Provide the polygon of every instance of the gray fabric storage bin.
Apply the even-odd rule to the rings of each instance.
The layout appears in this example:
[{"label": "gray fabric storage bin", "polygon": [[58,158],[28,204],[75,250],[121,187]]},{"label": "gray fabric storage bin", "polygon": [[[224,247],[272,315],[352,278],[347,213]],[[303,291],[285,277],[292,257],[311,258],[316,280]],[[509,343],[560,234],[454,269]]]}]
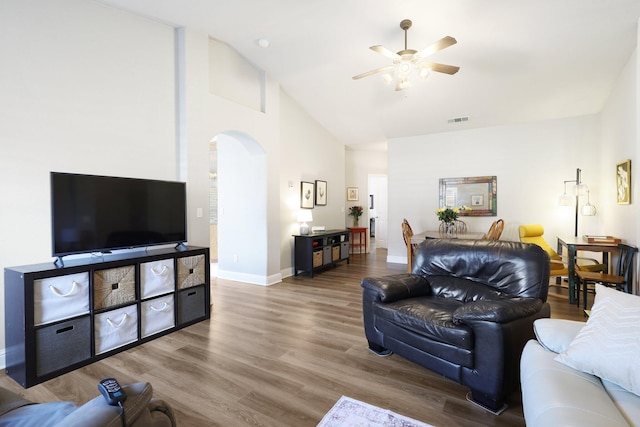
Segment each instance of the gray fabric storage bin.
[{"label": "gray fabric storage bin", "polygon": [[37,329],[35,332],[36,338],[36,375],[39,376],[58,370],[87,359],[91,358],[91,328],[89,315],[88,315],[53,325]]},{"label": "gray fabric storage bin", "polygon": [[341,258],[348,258],[349,256],[349,242],[342,242],[341,244],[341,248],[340,252]]},{"label": "gray fabric storage bin", "polygon": [[180,291],[178,295],[178,323],[182,324],[204,317],[206,312],[205,307],[205,290],[204,286],[197,286]]}]

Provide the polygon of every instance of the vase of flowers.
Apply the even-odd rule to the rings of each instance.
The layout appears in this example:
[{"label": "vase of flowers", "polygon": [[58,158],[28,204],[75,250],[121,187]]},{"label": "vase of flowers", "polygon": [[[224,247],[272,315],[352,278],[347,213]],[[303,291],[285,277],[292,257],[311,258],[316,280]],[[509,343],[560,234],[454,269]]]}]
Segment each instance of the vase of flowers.
[{"label": "vase of flowers", "polygon": [[454,208],[446,207],[442,207],[436,210],[437,215],[439,220],[443,223],[446,235],[451,236],[454,232],[454,223],[458,218],[460,210],[470,210],[472,209],[464,205],[463,204],[460,208],[456,207]]},{"label": "vase of flowers", "polygon": [[363,213],[363,206],[359,206],[355,205],[357,206],[351,206],[349,209],[349,216],[353,216],[354,219],[353,222],[354,227],[357,227],[359,218]]}]

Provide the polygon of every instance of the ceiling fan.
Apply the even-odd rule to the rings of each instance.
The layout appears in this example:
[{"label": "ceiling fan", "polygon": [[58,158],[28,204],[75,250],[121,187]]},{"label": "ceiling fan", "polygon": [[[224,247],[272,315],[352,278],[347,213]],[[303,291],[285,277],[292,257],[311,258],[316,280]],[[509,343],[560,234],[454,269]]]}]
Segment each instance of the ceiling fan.
[{"label": "ceiling fan", "polygon": [[412,21],[408,19],[401,20],[400,27],[405,31],[405,39],[404,50],[401,50],[396,53],[388,49],[381,45],[371,46],[370,49],[387,57],[393,60],[393,64],[360,74],[353,77],[354,80],[378,74],[382,74],[386,82],[389,83],[396,81],[395,90],[399,91],[411,86],[411,82],[410,77],[413,70],[424,80],[432,70],[433,71],[452,75],[458,72],[460,67],[424,61],[424,58],[432,54],[457,43],[455,38],[447,36],[434,43],[421,51],[407,48],[407,31],[412,25]]}]

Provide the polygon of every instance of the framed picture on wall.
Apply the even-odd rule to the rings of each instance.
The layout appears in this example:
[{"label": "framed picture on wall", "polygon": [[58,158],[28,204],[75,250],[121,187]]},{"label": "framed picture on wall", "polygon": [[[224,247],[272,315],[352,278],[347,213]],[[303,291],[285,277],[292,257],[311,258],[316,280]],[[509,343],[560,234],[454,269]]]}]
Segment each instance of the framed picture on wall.
[{"label": "framed picture on wall", "polygon": [[616,195],[618,204],[631,204],[631,159],[626,160],[616,164]]},{"label": "framed picture on wall", "polygon": [[471,205],[472,207],[483,206],[484,204],[484,196],[482,195],[471,195]]},{"label": "framed picture on wall", "polygon": [[327,202],[327,181],[315,180],[315,205],[322,206],[326,206]]},{"label": "framed picture on wall", "polygon": [[300,198],[301,196],[300,207],[302,208],[309,209],[313,209],[314,205],[314,184],[310,182],[306,182],[302,181],[301,184],[301,191]]},{"label": "framed picture on wall", "polygon": [[358,201],[359,199],[359,192],[358,187],[347,187],[347,201]]}]

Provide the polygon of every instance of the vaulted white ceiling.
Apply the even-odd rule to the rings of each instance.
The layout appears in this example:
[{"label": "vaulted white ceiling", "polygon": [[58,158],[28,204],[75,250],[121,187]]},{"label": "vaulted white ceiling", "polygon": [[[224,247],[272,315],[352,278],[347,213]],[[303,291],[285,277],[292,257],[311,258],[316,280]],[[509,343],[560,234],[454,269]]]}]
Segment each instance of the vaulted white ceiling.
[{"label": "vaulted white ceiling", "polygon": [[[107,4],[175,25],[196,29],[228,44],[280,83],[281,87],[311,115],[346,145],[357,147],[398,137],[592,114],[600,111],[615,81],[636,47],[640,0],[267,0],[100,0]],[[352,76],[389,64],[390,60],[370,50],[370,46],[380,44],[395,52],[404,48],[404,33],[398,24],[406,17],[414,22],[408,33],[408,47],[419,50],[447,35],[457,38],[458,43],[429,57],[431,61],[460,66],[460,71],[453,76],[433,72],[426,81],[417,81],[412,88],[397,92],[377,75],[354,81]],[[264,50],[255,42],[261,38],[267,39],[271,46]],[[468,121],[449,123],[450,118],[469,117]]]}]

